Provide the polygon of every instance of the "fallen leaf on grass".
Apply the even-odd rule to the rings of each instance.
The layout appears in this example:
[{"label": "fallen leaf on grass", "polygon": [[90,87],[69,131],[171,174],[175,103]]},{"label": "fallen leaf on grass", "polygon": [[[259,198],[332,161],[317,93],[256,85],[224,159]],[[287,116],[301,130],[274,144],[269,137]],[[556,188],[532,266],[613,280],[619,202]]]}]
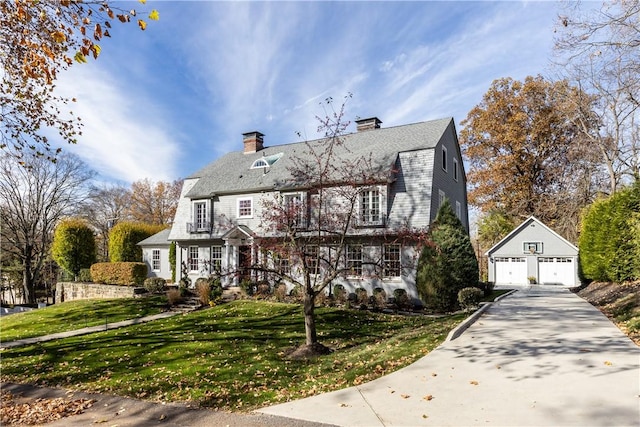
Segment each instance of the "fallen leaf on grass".
[{"label": "fallen leaf on grass", "polygon": [[401,393],[401,397],[404,399],[406,399],[410,397],[410,395],[402,394]]},{"label": "fallen leaf on grass", "polygon": [[433,398],[433,396],[429,394],[429,395],[424,396],[423,399],[427,401],[431,401]]},{"label": "fallen leaf on grass", "polygon": [[479,384],[478,381],[473,380],[469,382],[471,383],[470,384],[474,385],[478,385]]}]

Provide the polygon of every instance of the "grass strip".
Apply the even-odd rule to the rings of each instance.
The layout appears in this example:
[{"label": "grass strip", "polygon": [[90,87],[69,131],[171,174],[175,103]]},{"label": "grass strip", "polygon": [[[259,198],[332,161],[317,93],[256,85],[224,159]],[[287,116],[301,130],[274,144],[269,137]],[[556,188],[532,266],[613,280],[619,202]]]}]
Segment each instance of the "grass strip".
[{"label": "grass strip", "polygon": [[140,298],[80,300],[65,302],[36,310],[4,316],[0,318],[0,341],[4,342],[56,333],[109,323],[152,315],[167,310],[167,300],[164,295]]},{"label": "grass strip", "polygon": [[286,350],[304,342],[303,319],[300,306],[269,302],[237,301],[209,309],[148,323],[95,334],[2,351],[2,381],[61,387],[92,392],[103,392],[155,401],[183,401],[202,406],[225,410],[243,411],[359,384],[369,381],[408,365],[426,354],[442,342],[448,334],[466,315],[462,314],[442,317],[402,316],[333,308],[317,308],[317,317],[320,341],[335,350],[332,354],[312,360],[297,361],[284,358]]}]

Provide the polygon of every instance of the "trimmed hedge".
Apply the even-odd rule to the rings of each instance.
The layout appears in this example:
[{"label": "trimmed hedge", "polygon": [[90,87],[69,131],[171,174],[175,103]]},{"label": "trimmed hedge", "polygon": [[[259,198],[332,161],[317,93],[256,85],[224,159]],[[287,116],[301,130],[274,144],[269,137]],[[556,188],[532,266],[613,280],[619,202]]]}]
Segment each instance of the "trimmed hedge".
[{"label": "trimmed hedge", "polygon": [[131,286],[142,286],[147,276],[147,267],[145,263],[135,262],[115,262],[111,263],[96,263],[91,266],[91,275],[94,281],[98,283]]}]

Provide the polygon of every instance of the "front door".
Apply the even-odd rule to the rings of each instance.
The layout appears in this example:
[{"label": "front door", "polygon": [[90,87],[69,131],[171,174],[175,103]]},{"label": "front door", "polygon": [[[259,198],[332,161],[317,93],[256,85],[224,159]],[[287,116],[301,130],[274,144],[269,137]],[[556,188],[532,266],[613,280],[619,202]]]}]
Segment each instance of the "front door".
[{"label": "front door", "polygon": [[251,246],[239,246],[238,269],[238,273],[239,281],[249,280],[251,271],[250,272],[251,260]]}]

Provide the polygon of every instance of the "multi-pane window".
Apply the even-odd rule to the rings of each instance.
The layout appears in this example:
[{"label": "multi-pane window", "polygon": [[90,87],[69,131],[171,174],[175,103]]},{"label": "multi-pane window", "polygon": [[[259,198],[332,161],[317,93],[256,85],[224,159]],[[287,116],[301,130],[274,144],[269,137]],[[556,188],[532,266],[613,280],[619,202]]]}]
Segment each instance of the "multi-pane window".
[{"label": "multi-pane window", "polygon": [[284,275],[290,275],[291,273],[290,261],[288,257],[288,256],[284,255],[279,255],[276,257],[277,267],[279,272]]},{"label": "multi-pane window", "polygon": [[385,277],[401,277],[401,248],[400,244],[384,244],[383,247],[383,261],[384,269],[383,269]]},{"label": "multi-pane window", "polygon": [[206,202],[194,202],[194,221],[196,230],[203,230],[207,229],[207,215]]},{"label": "multi-pane window", "polygon": [[305,247],[305,252],[306,264],[310,274],[319,274],[319,247],[316,245],[310,245]]},{"label": "multi-pane window", "polygon": [[298,193],[293,194],[286,194],[283,201],[285,206],[287,217],[288,222],[290,226],[295,227],[304,227],[305,223],[306,214],[305,207],[302,194]]},{"label": "multi-pane window", "polygon": [[378,224],[381,220],[380,197],[380,192],[376,189],[372,189],[368,190],[365,190],[360,193],[360,219],[363,224]]},{"label": "multi-pane window", "polygon": [[160,271],[161,267],[160,260],[160,250],[156,249],[155,248],[152,252],[152,267],[153,271]]},{"label": "multi-pane window", "polygon": [[211,259],[210,257],[211,265],[211,272],[215,272],[219,273],[221,272],[222,264],[222,246],[212,246],[211,249]]},{"label": "multi-pane window", "polygon": [[346,266],[348,270],[348,274],[358,276],[362,275],[362,267],[363,253],[361,245],[347,245],[345,252],[346,262]]},{"label": "multi-pane window", "polygon": [[238,199],[238,216],[239,218],[243,218],[252,217],[253,213],[252,206],[252,199],[250,198],[241,198],[243,199]]},{"label": "multi-pane window", "polygon": [[192,271],[198,271],[199,267],[198,256],[199,255],[197,246],[191,246],[189,247],[188,258],[188,262],[189,270]]}]

